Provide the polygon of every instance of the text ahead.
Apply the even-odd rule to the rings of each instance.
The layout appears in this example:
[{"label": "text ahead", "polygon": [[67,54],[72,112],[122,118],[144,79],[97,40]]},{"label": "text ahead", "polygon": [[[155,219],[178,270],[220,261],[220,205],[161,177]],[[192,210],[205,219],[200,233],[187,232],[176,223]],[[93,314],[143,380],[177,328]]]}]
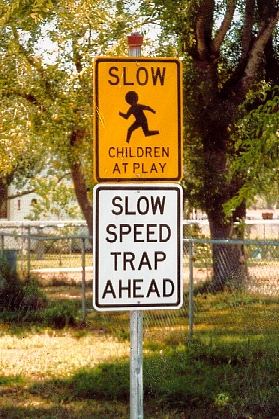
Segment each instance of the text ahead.
[{"label": "text ahead", "polygon": [[94,189],[94,234],[93,239],[94,271],[94,307],[100,311],[105,311],[162,308],[179,308],[182,303],[182,190],[179,185],[172,184],[150,185],[127,184],[122,186],[106,184],[99,184]]}]

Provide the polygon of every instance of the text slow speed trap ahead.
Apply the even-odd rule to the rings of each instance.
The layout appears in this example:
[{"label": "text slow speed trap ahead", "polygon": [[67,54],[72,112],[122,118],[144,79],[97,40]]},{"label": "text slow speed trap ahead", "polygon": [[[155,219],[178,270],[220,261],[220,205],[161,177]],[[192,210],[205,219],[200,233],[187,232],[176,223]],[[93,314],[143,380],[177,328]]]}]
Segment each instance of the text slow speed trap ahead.
[{"label": "text slow speed trap ahead", "polygon": [[160,308],[178,308],[182,300],[181,270],[182,252],[181,240],[182,234],[181,220],[182,208],[182,191],[180,185],[168,184],[158,186],[148,185],[139,186],[135,185],[127,185],[123,186],[103,184],[95,187],[94,192],[95,217],[94,224],[94,305],[97,310],[110,310]]}]

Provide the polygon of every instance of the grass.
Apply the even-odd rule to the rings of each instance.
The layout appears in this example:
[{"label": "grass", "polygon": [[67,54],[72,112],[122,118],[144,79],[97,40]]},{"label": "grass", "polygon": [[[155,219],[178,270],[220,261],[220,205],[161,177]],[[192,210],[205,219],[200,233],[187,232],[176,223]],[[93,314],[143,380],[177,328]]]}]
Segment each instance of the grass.
[{"label": "grass", "polygon": [[[278,328],[279,312],[278,299],[245,294],[227,292],[218,294],[196,294],[195,299],[195,318],[194,339],[187,344],[187,300],[182,310],[145,312],[144,326],[144,402],[145,418],[180,419],[228,418],[276,419],[279,411],[279,340]],[[74,327],[68,327],[58,330],[33,322],[3,322],[0,326],[0,418],[129,418],[129,315],[125,313],[104,313],[90,312],[85,326],[78,322]],[[73,299],[74,287],[46,287],[50,297],[60,304]]]},{"label": "grass", "polygon": [[[144,402],[146,418],[190,418],[194,417],[199,418],[275,418],[278,412],[279,387],[278,382],[279,367],[278,362],[278,349],[272,345],[235,344],[209,345],[194,341],[191,346],[165,350],[147,354],[144,360]],[[54,417],[61,418],[67,413],[67,417],[111,417],[124,418],[128,417],[129,389],[129,364],[128,359],[111,363],[105,362],[94,367],[80,368],[69,376],[29,380],[25,377],[11,382],[13,406],[11,409],[11,400],[0,401],[1,412],[9,410],[10,417],[38,417]],[[15,407],[15,403],[21,405],[23,397],[28,401],[22,414],[22,406]],[[15,416],[10,415],[13,410]]]}]

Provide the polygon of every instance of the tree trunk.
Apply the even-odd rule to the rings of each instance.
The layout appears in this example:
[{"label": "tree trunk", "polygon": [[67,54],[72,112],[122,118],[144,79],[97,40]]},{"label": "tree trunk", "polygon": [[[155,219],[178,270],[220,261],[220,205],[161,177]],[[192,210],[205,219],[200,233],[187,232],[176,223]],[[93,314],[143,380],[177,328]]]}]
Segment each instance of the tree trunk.
[{"label": "tree trunk", "polygon": [[78,203],[81,209],[87,224],[90,237],[93,233],[93,214],[92,203],[88,200],[87,187],[86,183],[85,178],[82,172],[81,164],[77,162],[71,164],[71,173],[75,191]]},{"label": "tree trunk", "polygon": [[1,178],[0,181],[0,218],[7,218],[8,214],[7,205],[8,194],[7,193],[7,185],[5,180],[4,182]]},{"label": "tree trunk", "polygon": [[75,146],[82,143],[86,137],[86,131],[77,127],[71,132],[70,138],[71,156],[69,159],[69,164],[75,192],[77,200],[88,226],[89,236],[92,236],[93,232],[93,209],[92,204],[88,198],[87,187],[86,181],[82,167],[82,165],[78,158],[72,158],[76,155],[75,150]]},{"label": "tree trunk", "polygon": [[[244,247],[242,244],[230,244],[229,239],[233,239],[234,226],[233,219],[229,222],[225,222],[224,215],[217,212],[209,213],[209,222],[211,237],[212,240],[229,240],[228,243],[212,243],[213,276],[210,288],[214,293],[226,289],[243,289],[248,274],[245,256]],[[243,239],[243,234],[241,234],[242,238],[237,234],[239,239]]]}]

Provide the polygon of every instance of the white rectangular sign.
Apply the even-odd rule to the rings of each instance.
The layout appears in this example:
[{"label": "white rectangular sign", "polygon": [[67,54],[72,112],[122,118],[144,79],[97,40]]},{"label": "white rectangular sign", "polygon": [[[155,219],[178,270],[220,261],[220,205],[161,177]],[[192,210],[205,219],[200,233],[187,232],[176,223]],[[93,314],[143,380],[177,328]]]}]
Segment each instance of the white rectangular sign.
[{"label": "white rectangular sign", "polygon": [[99,184],[94,189],[94,210],[93,257],[94,261],[93,304],[96,310],[102,311],[179,308],[182,304],[182,188],[175,184],[122,184]]}]

